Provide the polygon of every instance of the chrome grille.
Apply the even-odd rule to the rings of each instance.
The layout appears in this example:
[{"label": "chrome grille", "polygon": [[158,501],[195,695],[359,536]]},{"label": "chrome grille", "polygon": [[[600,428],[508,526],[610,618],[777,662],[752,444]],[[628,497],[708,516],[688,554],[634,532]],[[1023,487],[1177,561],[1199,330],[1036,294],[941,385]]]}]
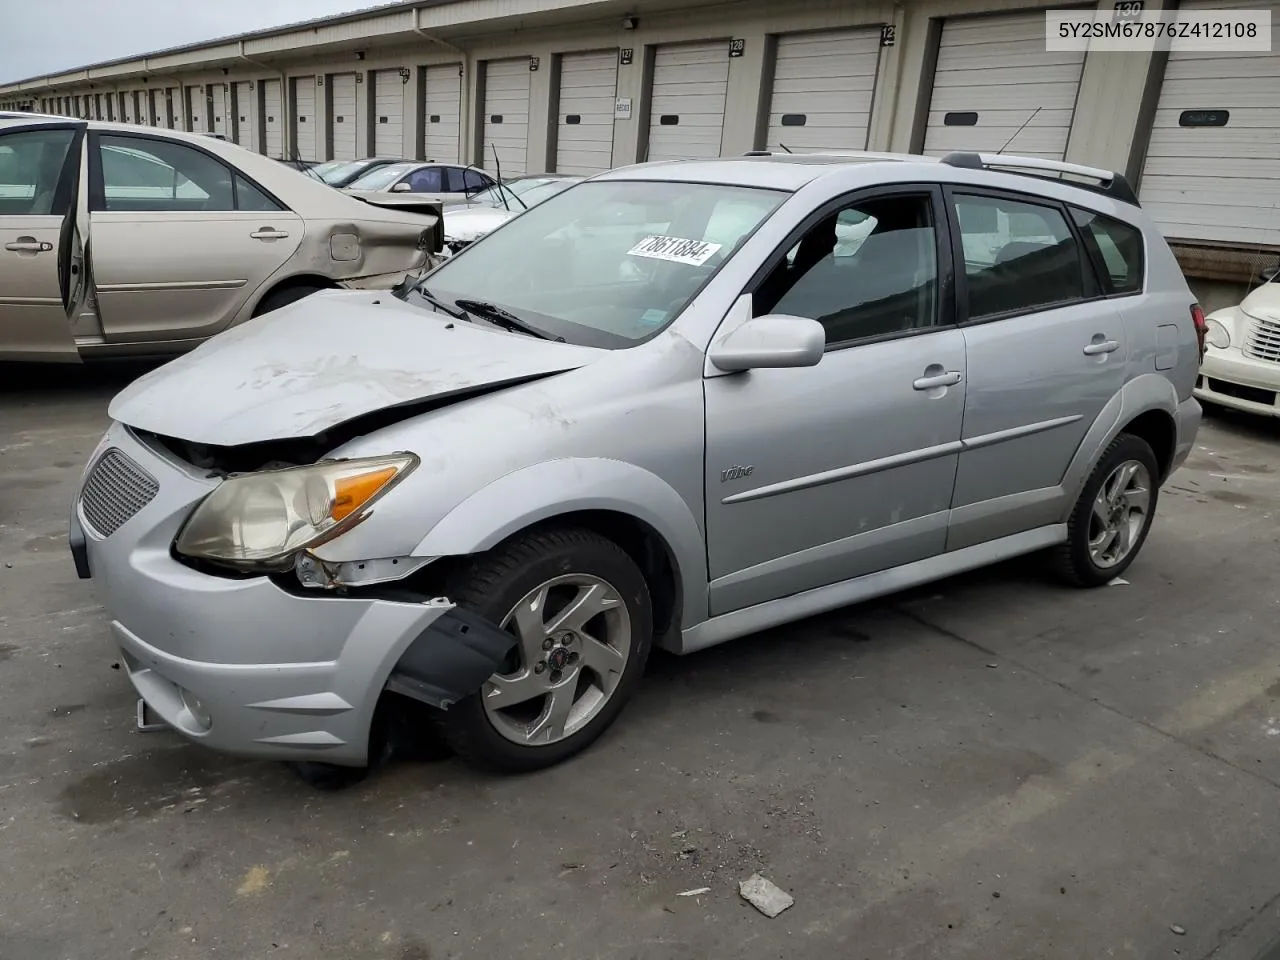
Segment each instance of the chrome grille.
[{"label": "chrome grille", "polygon": [[80,501],[84,517],[95,533],[104,538],[109,536],[150,502],[158,492],[158,482],[117,448],[111,448],[101,456],[88,475],[81,494]]},{"label": "chrome grille", "polygon": [[1253,359],[1280,363],[1280,322],[1250,317],[1250,322],[1245,334],[1242,351],[1245,356]]}]

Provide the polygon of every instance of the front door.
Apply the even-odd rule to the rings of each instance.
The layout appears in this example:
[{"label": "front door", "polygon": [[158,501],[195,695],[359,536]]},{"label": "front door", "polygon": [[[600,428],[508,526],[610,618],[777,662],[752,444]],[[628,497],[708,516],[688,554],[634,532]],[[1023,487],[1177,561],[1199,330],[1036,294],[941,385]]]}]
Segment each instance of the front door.
[{"label": "front door", "polygon": [[302,239],[303,221],[219,159],[188,144],[144,135],[95,134],[90,147],[93,272],[104,335],[108,342],[149,342],[207,338],[228,326],[250,296],[291,257]]},{"label": "front door", "polygon": [[0,360],[79,361],[70,320],[83,305],[84,283],[83,249],[76,217],[84,128],[77,124],[53,123],[36,128],[0,131]]},{"label": "front door", "polygon": [[817,367],[757,370],[706,379],[706,516],[712,616],[918,560],[943,552],[960,442],[966,384],[964,337],[952,322],[951,291],[939,278],[950,276],[950,255],[940,189],[920,187],[856,195],[818,212],[775,256],[776,262],[753,291],[753,313],[803,316],[819,320],[827,330],[827,350]]},{"label": "front door", "polygon": [[992,191],[948,190],[964,260],[958,283],[958,310],[966,343],[968,381],[963,436],[965,447],[959,462],[948,549],[958,549],[1054,523],[1059,521],[1069,494],[1060,486],[1076,451],[1105,406],[1125,384],[1128,351],[1126,329],[1118,301],[1101,298],[1084,249],[1068,221],[1069,210],[1061,205]]}]

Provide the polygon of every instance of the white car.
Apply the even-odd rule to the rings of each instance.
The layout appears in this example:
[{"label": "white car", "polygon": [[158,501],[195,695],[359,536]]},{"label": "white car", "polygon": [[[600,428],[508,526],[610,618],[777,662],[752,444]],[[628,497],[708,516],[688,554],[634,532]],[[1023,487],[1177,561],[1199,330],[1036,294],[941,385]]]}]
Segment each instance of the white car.
[{"label": "white car", "polygon": [[444,208],[444,248],[440,256],[448,257],[524,211],[577,183],[583,181],[584,177],[549,174],[517,178],[494,186],[473,196],[464,204],[451,205]]},{"label": "white car", "polygon": [[1264,275],[1267,281],[1247,295],[1238,305],[1213,312],[1207,317],[1206,351],[1194,394],[1199,400],[1262,415],[1280,417],[1280,284],[1280,270],[1273,268]]},{"label": "white car", "polygon": [[415,161],[405,161],[382,165],[370,170],[352,181],[343,188],[347,193],[363,198],[375,199],[384,204],[392,204],[401,198],[411,203],[426,197],[447,204],[465,202],[472,197],[494,186],[496,180],[481,171],[465,165]]}]

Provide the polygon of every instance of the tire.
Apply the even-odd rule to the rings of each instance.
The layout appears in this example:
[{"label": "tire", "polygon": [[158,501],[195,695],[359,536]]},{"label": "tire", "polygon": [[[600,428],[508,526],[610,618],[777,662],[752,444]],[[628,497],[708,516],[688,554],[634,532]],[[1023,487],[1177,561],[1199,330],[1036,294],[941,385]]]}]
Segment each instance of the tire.
[{"label": "tire", "polygon": [[274,290],[267,294],[257,305],[252,315],[256,317],[273,311],[311,295],[327,288],[309,284],[300,284]]},{"label": "tire", "polygon": [[[521,534],[469,565],[452,578],[447,595],[457,604],[521,635],[514,621],[517,605],[526,612],[528,639],[519,639],[508,662],[478,691],[438,715],[443,739],[459,756],[473,765],[503,773],[524,773],[553,766],[588,748],[616,719],[640,682],[652,643],[652,606],[646,579],[631,558],[613,542],[588,530],[566,529]],[[553,625],[577,601],[583,610],[604,609],[585,620],[567,617],[566,628],[547,639],[545,625]],[[513,702],[509,708],[494,707],[499,684]],[[522,601],[545,589],[537,608]],[[565,695],[577,713],[576,721],[566,704]]]},{"label": "tire", "polygon": [[[1073,586],[1090,588],[1100,586],[1121,575],[1133,562],[1144,544],[1156,512],[1159,492],[1159,467],[1154,453],[1146,441],[1132,434],[1121,433],[1106,449],[1085,484],[1069,518],[1067,541],[1056,548],[1051,557],[1056,574]],[[1135,464],[1141,468],[1127,486],[1131,489],[1144,486],[1147,495],[1140,516],[1135,518],[1134,506],[1143,499],[1134,495],[1121,497],[1119,502],[1103,493],[1104,484],[1111,490],[1120,469]],[[1126,517],[1123,523],[1115,522],[1116,540],[1107,540],[1107,533],[1122,509]],[[1112,545],[1096,551],[1091,541]],[[1127,540],[1127,547],[1120,556],[1120,540]],[[1098,502],[1098,514],[1094,507],[1100,496],[1107,506]]]}]

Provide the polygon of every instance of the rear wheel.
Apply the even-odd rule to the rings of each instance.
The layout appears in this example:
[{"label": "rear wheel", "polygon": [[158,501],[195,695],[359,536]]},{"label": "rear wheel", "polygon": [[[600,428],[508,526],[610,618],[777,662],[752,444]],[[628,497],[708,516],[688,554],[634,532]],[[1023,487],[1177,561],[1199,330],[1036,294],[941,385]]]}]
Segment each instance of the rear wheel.
[{"label": "rear wheel", "polygon": [[555,530],[521,535],[461,572],[448,596],[457,604],[488,618],[510,632],[516,642],[508,659],[477,693],[450,707],[440,718],[445,739],[459,755],[478,765],[506,772],[524,772],[551,766],[587,748],[614,722],[639,683],[652,643],[652,606],[645,578],[630,557],[612,541],[586,530]]},{"label": "rear wheel", "polygon": [[1085,485],[1069,519],[1067,542],[1059,546],[1054,555],[1055,568],[1062,577],[1072,584],[1085,587],[1099,586],[1122,574],[1136,558],[1149,532],[1157,505],[1159,468],[1150,444],[1135,435],[1121,434],[1107,448]]}]

